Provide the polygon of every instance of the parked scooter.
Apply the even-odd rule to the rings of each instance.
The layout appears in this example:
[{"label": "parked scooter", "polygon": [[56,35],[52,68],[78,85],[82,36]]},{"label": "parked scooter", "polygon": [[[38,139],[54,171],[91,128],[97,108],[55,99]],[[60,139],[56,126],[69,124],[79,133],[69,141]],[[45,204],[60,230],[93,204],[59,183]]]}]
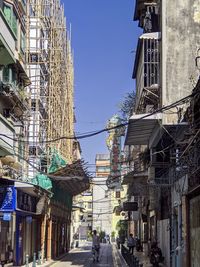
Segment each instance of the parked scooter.
[{"label": "parked scooter", "polygon": [[164,260],[164,256],[163,258],[161,249],[157,246],[157,242],[153,242],[151,246],[150,255],[150,262],[154,267],[158,267],[160,262],[161,264]]}]

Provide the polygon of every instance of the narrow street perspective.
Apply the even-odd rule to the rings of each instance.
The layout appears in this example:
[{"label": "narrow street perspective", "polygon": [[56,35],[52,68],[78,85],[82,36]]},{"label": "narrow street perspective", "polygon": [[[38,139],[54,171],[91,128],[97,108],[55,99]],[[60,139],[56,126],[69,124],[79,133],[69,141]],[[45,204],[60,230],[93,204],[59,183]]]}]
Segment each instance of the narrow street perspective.
[{"label": "narrow street perspective", "polygon": [[0,267],[195,267],[200,267],[200,0],[0,0]]},{"label": "narrow street perspective", "polygon": [[108,244],[104,244],[102,245],[98,263],[94,263],[93,260],[91,252],[91,243],[85,243],[79,248],[71,250],[73,251],[67,255],[58,262],[52,265],[55,267],[61,267],[76,266],[74,267],[82,266],[91,267],[95,266],[100,267],[100,266],[105,267],[113,267],[112,251],[112,247]]}]

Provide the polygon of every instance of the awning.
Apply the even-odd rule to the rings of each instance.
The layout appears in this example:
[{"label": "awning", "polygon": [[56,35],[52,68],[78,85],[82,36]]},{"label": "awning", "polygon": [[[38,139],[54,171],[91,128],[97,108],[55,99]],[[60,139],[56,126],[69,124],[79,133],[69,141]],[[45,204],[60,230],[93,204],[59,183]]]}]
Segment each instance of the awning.
[{"label": "awning", "polygon": [[127,191],[127,195],[132,196],[147,196],[148,194],[148,188],[149,186],[147,182],[147,177],[142,177],[144,178],[137,179],[133,179],[133,181],[129,186]]},{"label": "awning", "polygon": [[126,185],[131,183],[135,181],[139,181],[143,179],[144,180],[145,178],[146,180],[148,176],[148,172],[147,170],[145,171],[139,171],[141,172],[136,171],[138,172],[134,171],[130,172],[125,175],[124,174],[122,185]]},{"label": "awning", "polygon": [[162,119],[162,115],[161,113],[157,113],[152,115],[148,114],[136,114],[132,116],[129,120],[129,124],[128,127],[125,141],[125,145],[148,145],[149,141],[149,139],[156,125],[158,125],[158,121]]},{"label": "awning", "polygon": [[48,174],[48,177],[55,181],[59,186],[63,188],[72,195],[77,195],[89,189],[90,184],[89,183],[89,175],[84,165],[83,161],[79,160],[71,164],[67,164],[65,167],[61,168],[55,172],[50,174]]}]

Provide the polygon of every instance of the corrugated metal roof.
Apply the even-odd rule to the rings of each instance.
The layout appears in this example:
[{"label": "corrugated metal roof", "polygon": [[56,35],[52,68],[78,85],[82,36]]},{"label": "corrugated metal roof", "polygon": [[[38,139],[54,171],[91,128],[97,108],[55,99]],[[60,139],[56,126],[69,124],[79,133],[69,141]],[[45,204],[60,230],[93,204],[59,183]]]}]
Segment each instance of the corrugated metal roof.
[{"label": "corrugated metal roof", "polygon": [[138,114],[134,115],[129,119],[129,123],[125,141],[126,146],[127,145],[146,145],[149,143],[149,139],[155,127],[158,122],[158,120],[162,119],[162,115],[161,113],[157,113],[157,114],[150,115],[150,113],[148,117],[144,117],[148,115],[149,114]]}]

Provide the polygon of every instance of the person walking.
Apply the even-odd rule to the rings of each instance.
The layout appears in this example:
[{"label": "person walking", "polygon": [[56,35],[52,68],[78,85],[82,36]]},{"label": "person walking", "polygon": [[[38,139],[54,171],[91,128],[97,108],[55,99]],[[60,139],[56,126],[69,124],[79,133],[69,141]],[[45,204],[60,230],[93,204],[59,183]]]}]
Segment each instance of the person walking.
[{"label": "person walking", "polygon": [[129,253],[133,255],[134,251],[135,243],[135,238],[134,240],[133,235],[131,232],[130,235],[127,241],[127,245],[129,249]]},{"label": "person walking", "polygon": [[100,240],[98,234],[97,236],[97,232],[95,229],[93,232],[92,245],[93,259],[94,263],[96,259],[97,262],[99,262],[99,258],[100,246]]}]

